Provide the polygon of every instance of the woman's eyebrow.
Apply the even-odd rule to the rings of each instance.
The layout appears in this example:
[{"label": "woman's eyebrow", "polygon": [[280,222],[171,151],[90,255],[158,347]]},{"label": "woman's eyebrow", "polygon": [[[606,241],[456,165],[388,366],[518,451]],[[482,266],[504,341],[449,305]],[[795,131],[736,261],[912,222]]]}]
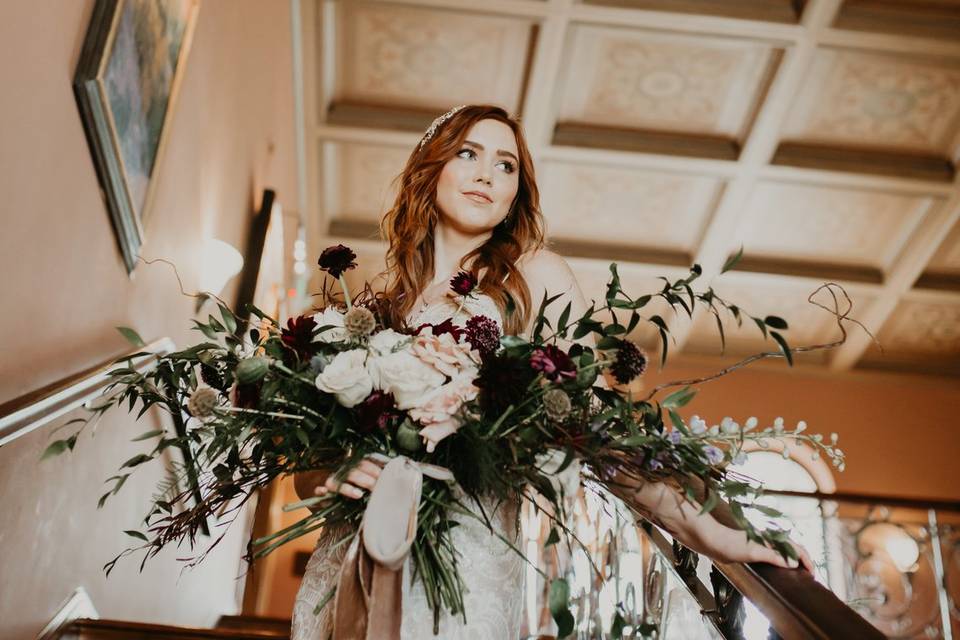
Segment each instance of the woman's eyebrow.
[{"label": "woman's eyebrow", "polygon": [[[497,155],[511,157],[514,161],[519,162],[517,157],[512,153],[508,151],[501,149],[497,151]],[[463,143],[477,148],[480,150],[484,149],[484,145],[468,140]]]}]

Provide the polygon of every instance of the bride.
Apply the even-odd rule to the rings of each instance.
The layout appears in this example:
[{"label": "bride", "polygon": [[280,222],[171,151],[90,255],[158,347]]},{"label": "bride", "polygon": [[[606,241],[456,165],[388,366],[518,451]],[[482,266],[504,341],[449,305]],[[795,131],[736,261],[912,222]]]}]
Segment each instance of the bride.
[{"label": "bride", "polygon": [[[495,319],[505,335],[530,332],[537,302],[545,291],[564,296],[547,309],[547,317],[554,323],[567,302],[571,302],[571,317],[581,316],[588,308],[574,275],[563,258],[543,247],[543,222],[532,160],[519,123],[501,108],[488,105],[459,106],[436,119],[411,154],[400,177],[398,197],[380,225],[388,242],[387,264],[390,277],[385,295],[392,325],[436,324],[448,318],[460,326],[476,313]],[[452,533],[465,586],[466,622],[444,611],[437,636],[433,636],[433,619],[421,583],[411,580],[412,560],[404,567],[401,636],[404,640],[435,638],[446,640],[516,640],[521,632],[523,559],[476,519],[464,518]],[[633,494],[636,507],[652,516],[688,547],[723,562],[767,562],[781,566],[794,566],[772,550],[747,540],[743,534],[720,523],[711,515],[702,515],[665,483],[646,483]],[[332,600],[316,615],[313,610],[335,584],[345,545],[333,549],[323,535],[309,562],[294,606],[291,640],[326,640],[332,631]],[[296,475],[296,490],[303,499],[333,491],[354,499],[375,487],[381,468],[372,461],[363,461],[338,485],[329,470]],[[462,269],[477,277],[479,295],[469,297],[461,310],[448,295],[450,278]],[[504,536],[515,537],[518,504],[500,508],[491,520]],[[429,448],[446,434],[422,432]],[[807,553],[797,547],[804,566],[813,570]]]}]

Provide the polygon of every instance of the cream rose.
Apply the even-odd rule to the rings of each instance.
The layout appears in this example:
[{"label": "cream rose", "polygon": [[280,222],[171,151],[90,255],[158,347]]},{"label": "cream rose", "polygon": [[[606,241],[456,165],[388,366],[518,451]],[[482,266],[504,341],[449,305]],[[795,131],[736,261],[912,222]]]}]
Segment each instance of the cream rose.
[{"label": "cream rose", "polygon": [[356,405],[365,399],[373,390],[373,382],[365,366],[367,355],[366,349],[355,349],[339,353],[332,360],[317,377],[315,383],[318,389],[335,395],[339,403],[348,408]]},{"label": "cream rose", "polygon": [[391,329],[385,329],[370,337],[368,344],[371,352],[379,356],[385,356],[389,354],[401,344],[405,341],[411,340],[411,336],[397,332]]},{"label": "cream rose", "polygon": [[416,357],[408,350],[401,350],[387,355],[373,358],[368,363],[369,374],[376,388],[393,394],[399,409],[409,409],[417,405],[427,393],[441,386],[446,379],[443,373]]},{"label": "cream rose", "polygon": [[312,317],[317,323],[317,327],[332,326],[335,328],[328,329],[318,334],[317,338],[322,341],[327,342],[336,342],[345,340],[348,336],[344,323],[344,315],[334,307],[330,306],[317,313]]}]

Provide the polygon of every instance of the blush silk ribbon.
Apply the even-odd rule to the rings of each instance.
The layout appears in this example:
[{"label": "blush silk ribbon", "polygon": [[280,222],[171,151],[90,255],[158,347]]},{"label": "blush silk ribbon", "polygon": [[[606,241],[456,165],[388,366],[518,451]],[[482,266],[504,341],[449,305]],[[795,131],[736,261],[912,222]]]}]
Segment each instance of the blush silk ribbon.
[{"label": "blush silk ribbon", "polygon": [[359,532],[350,544],[342,562],[334,601],[333,622],[333,640],[399,640],[402,614],[402,578],[404,562],[415,539],[423,476],[447,482],[454,481],[453,474],[447,468],[416,462],[402,455],[392,458],[375,453],[369,458],[385,464],[370,495]]}]

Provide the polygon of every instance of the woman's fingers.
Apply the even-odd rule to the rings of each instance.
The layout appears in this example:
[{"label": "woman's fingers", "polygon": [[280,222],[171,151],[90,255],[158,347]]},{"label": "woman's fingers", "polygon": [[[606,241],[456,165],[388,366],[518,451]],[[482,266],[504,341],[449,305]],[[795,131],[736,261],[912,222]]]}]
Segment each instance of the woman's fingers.
[{"label": "woman's fingers", "polygon": [[378,478],[382,470],[382,467],[374,461],[364,458],[356,468],[358,470],[369,476],[375,480]]},{"label": "woman's fingers", "polygon": [[811,574],[815,574],[815,566],[809,552],[802,545],[795,543],[791,543],[797,553],[801,566]]}]

